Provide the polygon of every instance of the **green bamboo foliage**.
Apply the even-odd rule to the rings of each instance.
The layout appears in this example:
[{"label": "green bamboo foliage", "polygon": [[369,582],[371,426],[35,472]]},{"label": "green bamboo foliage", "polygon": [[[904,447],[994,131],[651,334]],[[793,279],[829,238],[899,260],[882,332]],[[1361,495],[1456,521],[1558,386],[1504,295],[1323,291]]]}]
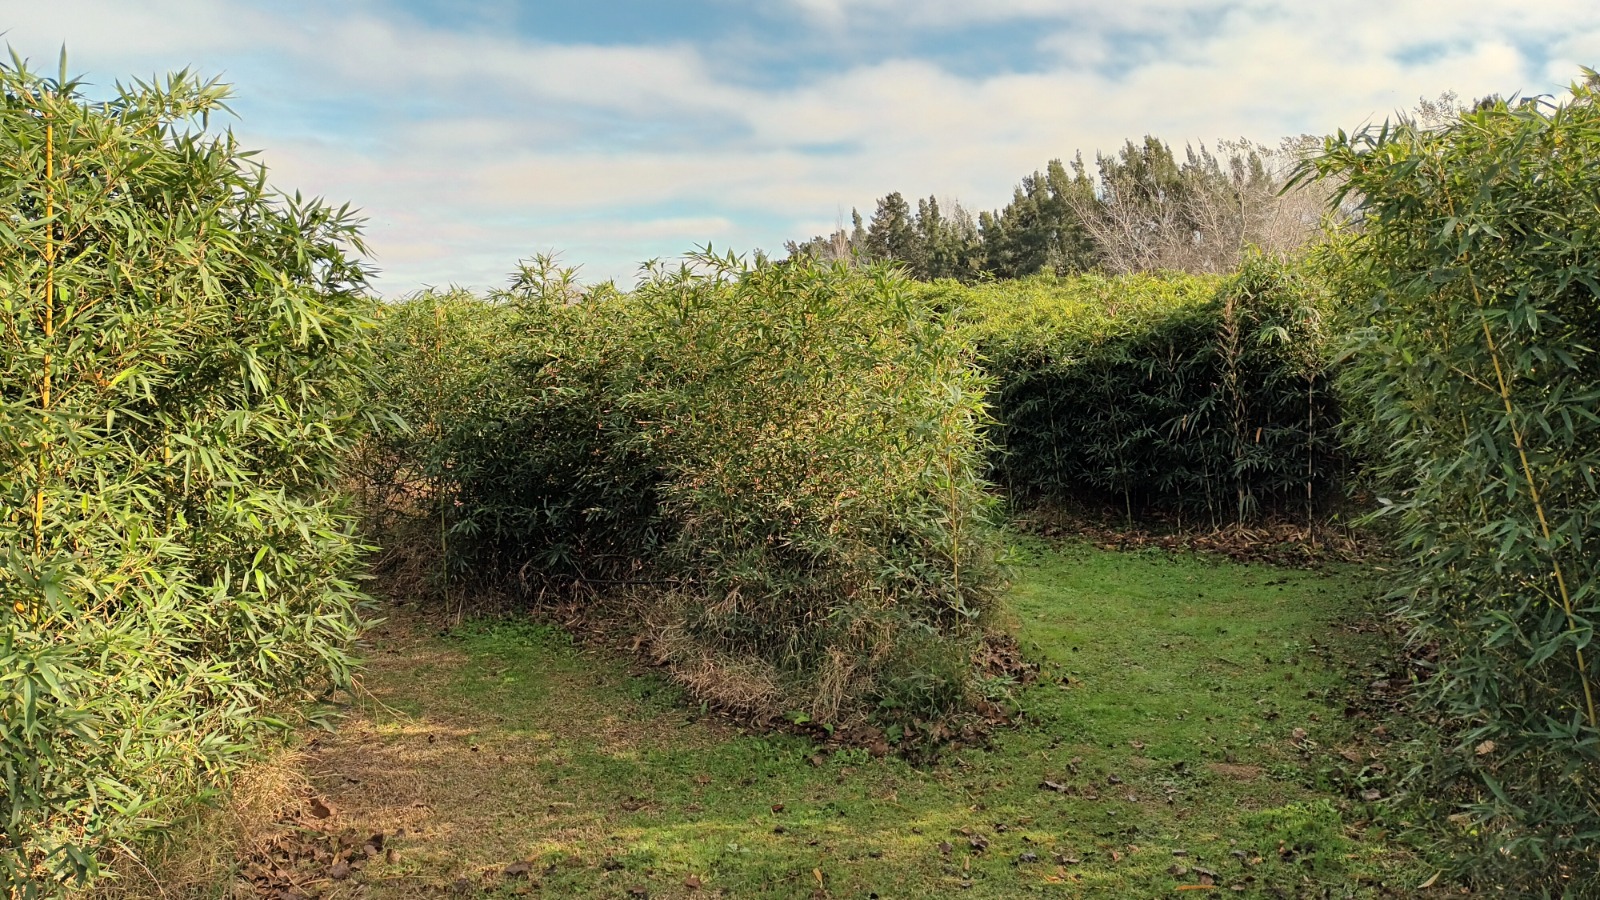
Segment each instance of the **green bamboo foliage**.
[{"label": "green bamboo foliage", "polygon": [[574,273],[545,256],[523,265],[510,287],[482,299],[464,291],[423,293],[383,309],[378,377],[385,386],[380,402],[410,425],[404,430],[385,429],[364,457],[382,460],[371,476],[384,489],[402,488],[386,506],[406,518],[428,518],[429,543],[441,552],[450,581],[494,580],[519,571],[530,576],[609,580],[627,572],[630,560],[650,557],[660,545],[663,526],[653,485],[660,477],[634,444],[637,421],[624,404],[644,360],[635,346],[635,307],[608,285],[579,291]]},{"label": "green bamboo foliage", "polygon": [[1270,514],[1312,519],[1334,498],[1347,467],[1338,442],[1339,412],[1329,381],[1328,300],[1320,280],[1304,265],[1258,256],[1226,278],[1179,275],[1040,278],[968,288],[944,282],[927,290],[939,304],[960,310],[965,333],[977,346],[997,386],[992,401],[1001,451],[995,462],[996,477],[1018,497],[1102,503],[1120,509],[1129,518],[1158,513],[1209,525],[1252,521]]},{"label": "green bamboo foliage", "polygon": [[1600,591],[1600,268],[1600,110],[1593,86],[1576,86],[1571,101],[1490,102],[1437,130],[1404,122],[1330,139],[1313,172],[1346,176],[1364,201],[1364,229],[1348,248],[1357,283],[1373,284],[1370,326],[1359,333],[1348,389],[1367,398],[1362,444],[1378,452],[1375,477],[1400,544],[1412,557],[1403,592],[1420,640],[1438,644],[1438,671],[1423,692],[1450,724],[1455,751],[1420,771],[1430,795],[1447,797],[1471,870],[1530,895],[1591,896],[1600,890],[1600,722],[1596,708],[1600,667],[1592,642]]},{"label": "green bamboo foliage", "polygon": [[[444,365],[469,368],[450,389],[418,399],[414,422],[444,421],[435,441],[390,446],[436,482],[450,567],[455,578],[513,573],[532,581],[564,576],[595,586],[636,587],[621,614],[647,631],[662,657],[704,696],[760,714],[798,713],[833,724],[871,718],[905,726],[950,715],[971,699],[970,653],[995,602],[997,579],[991,500],[983,483],[983,381],[966,347],[897,274],[801,261],[752,264],[704,253],[677,270],[655,267],[631,293],[575,289],[571,275],[540,259],[524,269],[510,289],[475,303],[427,294],[385,314],[385,332],[406,351],[386,354],[425,382],[436,322],[446,326]],[[501,351],[472,354],[487,332]]]},{"label": "green bamboo foliage", "polygon": [[676,623],[697,647],[724,658],[760,660],[804,698],[803,710],[821,722],[865,708],[886,719],[942,718],[967,700],[969,650],[995,601],[991,504],[981,477],[984,382],[960,338],[920,302],[904,278],[881,268],[862,273],[808,261],[751,268],[709,255],[676,272],[657,270],[635,298],[647,327],[641,347],[649,364],[629,405],[643,417],[646,452],[662,467],[661,509],[673,528],[665,558],[694,585],[676,596]]},{"label": "green bamboo foliage", "polygon": [[226,135],[204,130],[208,115],[224,108],[225,88],[187,75],[120,89],[107,102],[88,102],[73,80],[37,76],[16,60],[0,70],[0,692],[0,884],[14,897],[48,896],[95,874],[102,851],[135,840],[190,794],[200,773],[221,773],[273,719],[276,703],[344,681],[356,624],[358,548],[330,488],[350,438],[366,365],[364,271],[348,254],[361,246],[349,212],[270,193],[262,170]]}]

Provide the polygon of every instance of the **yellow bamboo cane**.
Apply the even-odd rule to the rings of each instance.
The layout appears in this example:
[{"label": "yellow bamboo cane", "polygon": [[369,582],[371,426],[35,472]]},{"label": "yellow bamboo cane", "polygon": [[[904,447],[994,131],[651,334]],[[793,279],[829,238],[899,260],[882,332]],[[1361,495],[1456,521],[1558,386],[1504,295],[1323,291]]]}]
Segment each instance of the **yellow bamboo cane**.
[{"label": "yellow bamboo cane", "polygon": [[[41,410],[47,416],[52,406],[52,356],[49,348],[54,336],[54,278],[55,256],[54,233],[54,203],[53,124],[46,123],[45,195],[46,237],[44,247],[46,267],[43,330],[46,342],[43,364],[43,375],[40,390]],[[36,552],[43,552],[43,524],[46,480],[48,469],[49,442],[47,436],[42,442],[37,464],[37,482],[33,513],[33,533]]]}]

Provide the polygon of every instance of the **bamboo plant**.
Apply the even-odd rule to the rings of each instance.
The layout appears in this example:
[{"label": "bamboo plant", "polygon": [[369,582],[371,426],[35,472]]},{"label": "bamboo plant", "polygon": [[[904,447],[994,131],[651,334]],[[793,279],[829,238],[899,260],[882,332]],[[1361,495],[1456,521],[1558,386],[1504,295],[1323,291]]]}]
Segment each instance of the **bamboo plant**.
[{"label": "bamboo plant", "polygon": [[332,489],[342,455],[359,427],[368,315],[358,229],[350,211],[273,193],[262,169],[229,133],[209,129],[209,117],[226,110],[227,89],[184,72],[158,82],[138,82],[91,103],[73,78],[37,75],[16,57],[0,70],[0,885],[14,897],[47,896],[94,876],[108,847],[133,845],[195,791],[203,776],[224,773],[262,729],[281,725],[280,702],[345,681],[361,596],[354,582],[359,548]]}]

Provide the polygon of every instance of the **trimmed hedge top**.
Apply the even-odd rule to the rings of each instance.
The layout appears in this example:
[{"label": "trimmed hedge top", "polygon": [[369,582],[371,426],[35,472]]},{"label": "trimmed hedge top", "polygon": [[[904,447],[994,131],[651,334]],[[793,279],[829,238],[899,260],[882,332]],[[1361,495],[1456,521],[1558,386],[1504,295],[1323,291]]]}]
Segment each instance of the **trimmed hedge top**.
[{"label": "trimmed hedge top", "polygon": [[990,365],[1044,364],[1071,364],[1074,355],[1109,341],[1125,339],[1154,330],[1184,315],[1208,316],[1223,278],[1166,272],[1158,275],[1105,276],[1094,274],[1066,277],[1040,276],[1014,281],[965,286],[953,281],[936,282],[924,290],[930,300],[954,311],[968,339],[982,347]]}]

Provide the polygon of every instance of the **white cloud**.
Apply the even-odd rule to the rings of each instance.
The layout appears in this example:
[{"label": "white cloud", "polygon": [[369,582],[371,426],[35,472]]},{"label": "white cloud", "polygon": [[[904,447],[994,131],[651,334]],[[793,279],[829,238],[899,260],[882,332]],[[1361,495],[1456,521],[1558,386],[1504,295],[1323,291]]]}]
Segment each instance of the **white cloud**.
[{"label": "white cloud", "polygon": [[1146,26],[1168,18],[1177,13],[1201,13],[1235,5],[1229,0],[1142,0],[1138,2],[1105,3],[1100,0],[988,0],[981,2],[966,0],[789,0],[791,6],[817,23],[836,28],[872,27],[889,21],[909,28],[947,28],[970,24],[1022,19],[1050,21],[1070,21],[1122,28]]},{"label": "white cloud", "polygon": [[831,230],[838,217],[888,191],[958,197],[972,209],[1003,205],[1016,179],[1053,157],[1115,149],[1125,138],[1154,133],[1176,144],[1243,135],[1260,139],[1357,125],[1451,88],[1467,98],[1491,92],[1550,91],[1577,76],[1576,64],[1600,62],[1600,6],[1589,0],[1550,0],[1514,6],[1493,0],[1462,0],[1445,10],[1426,0],[1357,0],[1333,5],[1281,0],[1128,0],[1122,3],[1038,0],[789,0],[820,29],[850,29],[868,47],[875,29],[949,31],[1004,20],[1034,21],[1034,60],[1019,70],[961,74],[930,57],[867,59],[785,82],[737,80],[709,44],[561,44],[519,37],[511,28],[450,30],[390,12],[376,0],[349,5],[272,7],[235,0],[57,0],[52,4],[2,1],[11,43],[51,70],[59,43],[99,82],[190,64],[238,79],[246,143],[264,147],[277,184],[363,206],[387,292],[401,292],[426,283],[498,284],[519,255],[561,247],[593,277],[632,277],[638,260],[707,242],[746,248]]}]

